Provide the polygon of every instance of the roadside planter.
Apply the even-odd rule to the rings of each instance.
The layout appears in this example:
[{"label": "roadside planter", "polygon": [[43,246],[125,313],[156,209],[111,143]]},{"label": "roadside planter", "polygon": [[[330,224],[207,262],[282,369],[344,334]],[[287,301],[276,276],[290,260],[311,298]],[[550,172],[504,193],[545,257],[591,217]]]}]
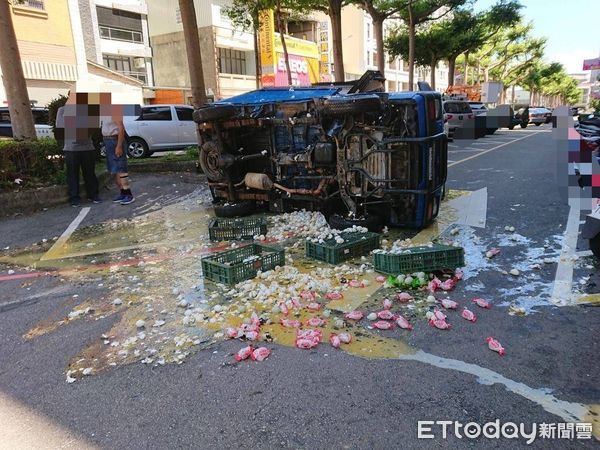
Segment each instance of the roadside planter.
[{"label": "roadside planter", "polygon": [[314,242],[309,239],[305,240],[305,256],[332,264],[337,264],[346,260],[361,256],[366,255],[373,250],[379,248],[380,244],[380,235],[376,233],[370,232],[359,233],[355,232],[342,233],[338,236],[345,242],[338,243],[335,238],[324,240],[324,243]]},{"label": "roadside planter", "polygon": [[202,258],[202,270],[205,277],[212,281],[232,285],[256,277],[258,271],[266,271],[274,269],[277,266],[285,266],[285,253],[283,249],[259,244],[251,244],[242,247],[217,253]]},{"label": "roadside planter", "polygon": [[257,235],[266,235],[267,231],[267,223],[265,217],[257,217],[253,218],[235,218],[231,219],[223,218],[215,218],[210,221],[209,226],[209,237],[211,241],[236,240],[252,240]]},{"label": "roadside planter", "polygon": [[430,246],[420,246],[407,248],[400,253],[390,253],[383,250],[378,250],[374,251],[374,266],[376,271],[391,274],[422,272],[430,272],[447,269],[454,269],[464,266],[464,248],[437,244]]}]

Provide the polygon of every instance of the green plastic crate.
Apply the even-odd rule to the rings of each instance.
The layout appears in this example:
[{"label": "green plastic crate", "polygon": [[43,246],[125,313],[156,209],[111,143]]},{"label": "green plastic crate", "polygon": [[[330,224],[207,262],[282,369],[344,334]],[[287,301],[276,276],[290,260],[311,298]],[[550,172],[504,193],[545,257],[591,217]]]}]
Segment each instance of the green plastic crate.
[{"label": "green plastic crate", "polygon": [[[242,247],[217,253],[209,256],[203,257],[201,261],[204,277],[218,283],[230,284],[235,284],[248,279],[254,278],[259,270],[266,271],[285,264],[285,253],[283,249],[259,244],[252,244]],[[243,261],[252,257],[258,257],[254,259]]]},{"label": "green plastic crate", "polygon": [[253,240],[255,235],[266,235],[267,231],[267,223],[265,218],[261,217],[256,217],[252,218],[215,218],[210,221],[209,226],[209,237],[211,241],[236,240]]},{"label": "green plastic crate", "polygon": [[453,269],[464,266],[464,248],[458,247],[436,244],[431,247],[427,246],[409,247],[403,254],[390,254],[378,252],[374,253],[374,266],[376,271],[395,275],[403,273],[425,272],[429,272],[446,269]]},{"label": "green plastic crate", "polygon": [[369,232],[362,233],[350,232],[340,234],[345,242],[341,244],[336,243],[335,239],[329,239],[324,241],[324,243],[315,243],[308,240],[305,241],[305,253],[307,257],[333,264],[337,264],[343,261],[368,254],[372,250],[379,248],[380,244],[380,234]]}]

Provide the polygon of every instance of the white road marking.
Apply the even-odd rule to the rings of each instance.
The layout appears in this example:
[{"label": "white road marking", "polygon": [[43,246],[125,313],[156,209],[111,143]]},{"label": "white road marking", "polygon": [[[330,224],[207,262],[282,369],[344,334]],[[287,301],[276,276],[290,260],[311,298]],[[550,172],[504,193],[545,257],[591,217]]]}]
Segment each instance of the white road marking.
[{"label": "white road marking", "polygon": [[470,160],[505,146],[521,140],[525,139],[538,133],[543,132],[543,131],[532,132],[527,134],[527,135],[517,139],[515,139],[509,142],[504,143],[492,148],[484,150],[479,153],[473,155],[456,162],[452,162],[452,164],[448,164],[448,167]]},{"label": "white road marking", "polygon": [[503,385],[507,391],[511,392],[539,405],[546,411],[561,418],[567,422],[585,422],[590,412],[589,406],[580,403],[561,400],[550,393],[549,390],[542,388],[533,388],[525,384],[505,377],[499,373],[472,363],[468,363],[458,360],[438,356],[419,350],[415,354],[398,356],[400,360],[416,361],[434,366],[439,368],[453,370],[464,373],[474,375],[479,383],[484,385],[491,386],[495,384]]},{"label": "white road marking", "polygon": [[90,211],[91,207],[84,207],[63,233],[49,250],[42,256],[40,260],[45,260],[54,259],[54,257],[64,245],[68,240],[73,233],[81,223]]},{"label": "white road marking", "polygon": [[565,305],[573,303],[572,287],[574,262],[577,258],[576,253],[576,247],[578,236],[580,209],[580,204],[576,199],[572,199],[565,231],[562,249],[559,259],[551,295],[550,302],[556,305]]},{"label": "white road marking", "polygon": [[487,200],[488,198],[487,187],[475,191],[464,196],[458,197],[449,201],[447,204],[456,210],[456,218],[454,222],[457,224],[462,224],[480,228],[485,228],[486,224],[487,208]]},{"label": "white road marking", "polygon": [[98,448],[77,435],[72,431],[58,423],[51,420],[47,417],[4,393],[0,392],[0,422],[2,426],[2,448],[23,449],[29,448],[44,449],[93,449]]},{"label": "white road marking", "polygon": [[479,152],[483,150],[484,149],[464,148],[466,149],[450,150],[449,151],[450,153],[465,152]]}]

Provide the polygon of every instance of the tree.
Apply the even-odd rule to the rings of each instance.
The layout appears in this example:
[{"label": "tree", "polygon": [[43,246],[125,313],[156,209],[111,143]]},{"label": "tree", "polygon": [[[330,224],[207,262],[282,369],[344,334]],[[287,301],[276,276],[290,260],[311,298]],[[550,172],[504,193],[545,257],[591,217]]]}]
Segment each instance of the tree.
[{"label": "tree", "polygon": [[231,21],[234,28],[241,30],[252,30],[256,72],[256,88],[259,89],[261,84],[261,65],[258,39],[259,17],[260,11],[265,8],[260,0],[233,0],[232,5],[224,8],[223,12]]},{"label": "tree", "polygon": [[11,15],[11,6],[9,0],[0,0],[0,40],[2,47],[0,51],[0,67],[7,97],[14,139],[29,139],[33,140],[37,138],[34,123],[33,116],[25,79],[22,67],[20,54]]},{"label": "tree", "polygon": [[397,1],[399,0],[355,0],[354,3],[355,3],[369,14],[372,20],[373,26],[373,32],[376,41],[377,61],[378,70],[384,75],[385,73],[385,60],[384,47],[383,24],[384,20],[399,12],[402,7],[406,5],[407,0]]},{"label": "tree", "polygon": [[516,0],[501,0],[488,10],[475,14],[470,11],[463,9],[456,11],[448,25],[449,31],[452,36],[451,49],[447,56],[449,69],[448,78],[448,84],[453,86],[455,75],[456,61],[459,55],[476,51],[484,46],[497,33],[501,30],[510,27],[520,21],[520,10],[523,6]]},{"label": "tree", "polygon": [[[450,36],[447,33],[448,30],[441,21],[440,23],[435,23],[415,35],[413,65],[426,66],[430,68],[430,85],[435,90],[436,83],[435,74],[438,62],[446,57],[449,49]],[[410,33],[406,27],[398,27],[386,42],[386,46],[391,56],[395,57],[400,56],[403,60],[408,60],[410,49]]]},{"label": "tree", "polygon": [[188,64],[189,68],[192,94],[193,107],[197,108],[207,103],[206,91],[205,87],[198,29],[195,8],[193,0],[179,0],[179,5],[185,39]]},{"label": "tree", "polygon": [[[409,90],[413,90],[416,37],[416,26],[431,20],[438,19],[449,13],[455,8],[464,4],[467,0],[405,0],[398,2],[400,15],[408,25],[408,37],[409,49],[408,53],[409,75]],[[434,18],[433,13],[443,8],[442,14]]]}]

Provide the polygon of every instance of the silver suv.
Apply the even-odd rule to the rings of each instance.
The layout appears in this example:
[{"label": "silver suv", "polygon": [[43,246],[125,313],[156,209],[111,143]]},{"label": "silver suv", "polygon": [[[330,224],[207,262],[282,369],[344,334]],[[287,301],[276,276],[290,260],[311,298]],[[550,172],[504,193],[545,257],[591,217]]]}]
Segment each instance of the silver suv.
[{"label": "silver suv", "polygon": [[136,118],[124,118],[124,124],[128,137],[128,156],[135,158],[148,157],[157,151],[161,151],[181,149],[198,144],[196,126],[192,116],[193,108],[188,105],[178,104],[166,105],[150,105],[142,106],[140,116]]},{"label": "silver suv", "polygon": [[448,132],[448,138],[453,139],[456,128],[474,128],[474,114],[470,106],[466,101],[454,100],[448,100],[443,102],[444,119]]}]

